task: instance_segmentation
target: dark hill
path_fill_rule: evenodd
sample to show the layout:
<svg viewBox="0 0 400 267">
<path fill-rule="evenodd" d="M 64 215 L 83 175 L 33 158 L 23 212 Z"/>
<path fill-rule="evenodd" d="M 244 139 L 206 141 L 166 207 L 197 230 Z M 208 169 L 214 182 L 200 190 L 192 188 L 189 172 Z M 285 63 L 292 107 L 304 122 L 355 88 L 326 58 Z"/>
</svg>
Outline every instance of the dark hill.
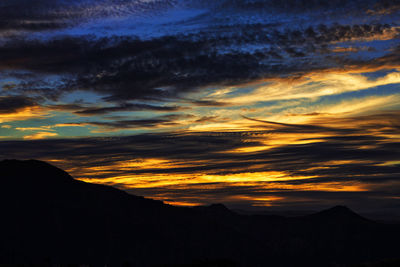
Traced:
<svg viewBox="0 0 400 267">
<path fill-rule="evenodd" d="M 198 212 L 199 212 L 209 216 L 213 216 L 217 218 L 233 216 L 234 216 L 238 215 L 234 212 L 228 209 L 225 205 L 221 204 L 211 204 L 213 205 L 205 206 L 200 206 L 194 207 L 192 208 Z"/>
<path fill-rule="evenodd" d="M 287 218 L 279 216 L 248 216 L 236 214 L 220 204 L 194 208 L 180 208 L 166 205 L 161 202 L 131 195 L 112 187 L 86 183 L 75 180 L 65 172 L 47 163 L 32 160 L 26 161 L 7 160 L 0 162 L 0 208 L 1 212 L 0 231 L 0 263 L 11 264 L 89 264 L 97 266 L 120 266 L 124 264 L 132 266 L 332 266 L 382 260 L 398 256 L 399 226 L 380 224 L 364 219 L 345 207 L 337 207 L 309 216 L 293 218 Z"/>
<path fill-rule="evenodd" d="M 336 206 L 329 209 L 321 211 L 317 213 L 306 216 L 305 217 L 311 220 L 316 221 L 328 223 L 332 222 L 336 224 L 339 220 L 343 223 L 353 223 L 358 224 L 367 223 L 371 223 L 373 222 L 359 215 L 347 207 L 343 206 Z"/>
</svg>

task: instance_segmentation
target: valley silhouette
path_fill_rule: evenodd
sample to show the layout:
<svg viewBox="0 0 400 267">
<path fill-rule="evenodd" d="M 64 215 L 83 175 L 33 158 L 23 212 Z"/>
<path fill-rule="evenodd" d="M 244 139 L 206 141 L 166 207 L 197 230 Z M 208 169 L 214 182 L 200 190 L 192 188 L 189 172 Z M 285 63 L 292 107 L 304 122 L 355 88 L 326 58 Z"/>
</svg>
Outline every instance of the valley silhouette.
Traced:
<svg viewBox="0 0 400 267">
<path fill-rule="evenodd" d="M 86 183 L 72 178 L 68 173 L 45 162 L 33 160 L 5 160 L 0 162 L 1 183 L 0 192 L 1 213 L 0 232 L 0 264 L 50 265 L 85 264 L 92 266 L 275 266 L 397 266 L 399 255 L 400 225 L 379 223 L 360 216 L 345 206 L 338 206 L 308 216 L 289 217 L 269 215 L 243 215 L 230 210 L 221 204 L 192 208 L 171 206 L 162 202 L 128 194 L 123 191 L 109 186 Z"/>
</svg>

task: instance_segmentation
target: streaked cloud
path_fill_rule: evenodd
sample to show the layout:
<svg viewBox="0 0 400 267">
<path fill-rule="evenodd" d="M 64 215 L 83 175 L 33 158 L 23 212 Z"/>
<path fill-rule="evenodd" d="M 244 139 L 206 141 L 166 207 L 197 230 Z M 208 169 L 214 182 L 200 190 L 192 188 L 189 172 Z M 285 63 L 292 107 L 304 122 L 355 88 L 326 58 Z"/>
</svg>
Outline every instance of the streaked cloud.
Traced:
<svg viewBox="0 0 400 267">
<path fill-rule="evenodd" d="M 24 140 L 34 140 L 45 139 L 49 137 L 54 137 L 58 135 L 57 133 L 51 132 L 37 132 L 37 133 L 30 135 L 26 135 L 24 136 Z"/>
<path fill-rule="evenodd" d="M 323 72 L 311 73 L 302 77 L 301 79 L 293 80 L 280 80 L 268 82 L 268 84 L 257 87 L 253 92 L 242 95 L 235 96 L 232 98 L 224 98 L 225 100 L 236 104 L 249 105 L 262 101 L 285 100 L 304 98 L 315 98 L 330 95 L 341 94 L 347 92 L 364 90 L 370 88 L 391 84 L 400 84 L 400 74 L 398 71 L 392 72 L 382 77 L 372 80 L 366 76 L 358 73 L 345 73 L 327 73 Z M 236 89 L 240 92 L 240 87 Z"/>
<path fill-rule="evenodd" d="M 0 123 L 10 122 L 15 121 L 23 121 L 35 118 L 40 118 L 46 115 L 47 113 L 39 107 L 26 107 L 28 108 L 23 108 L 19 110 L 14 113 L 2 114 L 0 114 Z"/>
<path fill-rule="evenodd" d="M 302 198 L 302 204 L 312 206 L 316 203 L 334 203 L 346 195 L 345 201 L 361 207 L 360 199 L 371 198 L 382 205 L 390 205 L 389 199 L 399 193 L 392 188 L 383 190 L 383 186 L 395 184 L 400 171 L 398 163 L 400 157 L 398 127 L 392 122 L 398 112 L 349 118 L 333 118 L 322 120 L 322 126 L 317 122 L 313 125 L 274 124 L 268 130 L 240 132 L 216 132 L 169 134 L 157 134 L 107 138 L 70 139 L 45 140 L 32 142 L 22 141 L 2 141 L 1 148 L 9 157 L 22 158 L 34 157 L 52 162 L 61 167 L 65 168 L 78 178 L 89 181 L 117 186 L 134 193 L 187 204 L 219 202 L 224 202 L 237 207 L 241 205 L 268 206 L 295 205 L 296 199 Z M 48 147 L 52 147 L 52 152 L 48 153 Z M 25 149 L 17 149 L 21 145 Z"/>
<path fill-rule="evenodd" d="M 400 53 L 399 2 L 380 0 L 328 1 L 268 0 L 206 1 L 74 0 L 70 1 L 54 0 L 5 0 L 0 3 L 0 149 L 0 158 L 35 158 L 49 161 L 69 171 L 78 179 L 113 185 L 128 191 L 179 205 L 195 205 L 222 201 L 233 207 L 290 208 L 340 204 L 353 205 L 362 209 L 397 208 L 399 167 Z"/>
</svg>

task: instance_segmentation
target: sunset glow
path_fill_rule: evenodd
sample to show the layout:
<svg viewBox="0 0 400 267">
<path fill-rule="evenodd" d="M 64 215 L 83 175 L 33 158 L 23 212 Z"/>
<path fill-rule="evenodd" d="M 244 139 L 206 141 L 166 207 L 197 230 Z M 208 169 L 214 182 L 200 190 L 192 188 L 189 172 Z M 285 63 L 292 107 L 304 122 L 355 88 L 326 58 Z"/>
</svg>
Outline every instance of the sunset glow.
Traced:
<svg viewBox="0 0 400 267">
<path fill-rule="evenodd" d="M 236 3 L 228 6 L 212 3 L 176 1 L 163 5 L 147 1 L 87 1 L 83 4 L 61 1 L 59 6 L 42 4 L 28 9 L 32 20 L 18 21 L 18 14 L 1 12 L 9 23 L 0 30 L 0 155 L 2 159 L 8 158 L 44 160 L 68 171 L 74 178 L 87 182 L 111 185 L 132 193 L 182 206 L 224 203 L 231 207 L 268 208 L 272 207 L 295 208 L 299 206 L 310 208 L 333 204 L 349 204 L 364 210 L 398 206 L 400 163 L 400 31 L 398 6 L 381 6 L 373 1 L 341 7 L 308 4 L 289 11 L 275 3 L 259 10 Z"/>
</svg>

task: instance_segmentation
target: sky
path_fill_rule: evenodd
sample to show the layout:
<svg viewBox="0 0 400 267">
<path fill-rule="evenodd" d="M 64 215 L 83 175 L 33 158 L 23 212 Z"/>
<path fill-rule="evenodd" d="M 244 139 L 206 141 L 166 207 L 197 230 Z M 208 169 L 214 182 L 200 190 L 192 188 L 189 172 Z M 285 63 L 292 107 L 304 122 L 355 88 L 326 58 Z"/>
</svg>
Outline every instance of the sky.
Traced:
<svg viewBox="0 0 400 267">
<path fill-rule="evenodd" d="M 311 210 L 340 204 L 365 212 L 400 214 L 400 1 L 390 0 L 263 0 L 2 0 L 0 4 L 0 158 L 35 159 L 44 160 L 66 170 L 76 179 L 115 186 L 131 193 L 163 201 L 170 204 L 188 206 L 222 203 L 236 209 Z"/>
</svg>

